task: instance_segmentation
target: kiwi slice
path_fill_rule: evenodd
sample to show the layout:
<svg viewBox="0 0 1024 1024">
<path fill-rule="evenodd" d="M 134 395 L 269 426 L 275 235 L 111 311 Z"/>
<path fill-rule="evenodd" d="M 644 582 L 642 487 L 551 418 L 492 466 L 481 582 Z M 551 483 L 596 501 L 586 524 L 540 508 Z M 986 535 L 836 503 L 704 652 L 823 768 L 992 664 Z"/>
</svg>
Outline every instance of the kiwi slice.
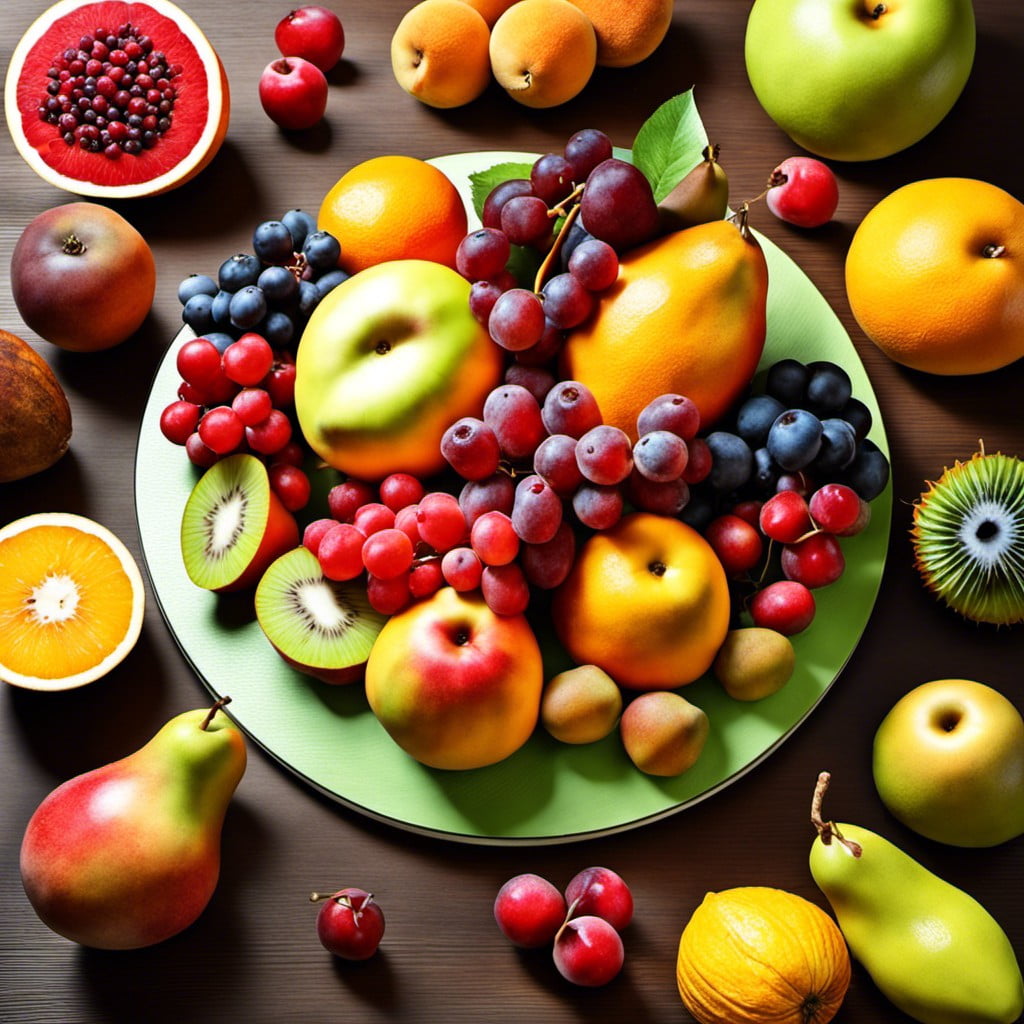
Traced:
<svg viewBox="0 0 1024 1024">
<path fill-rule="evenodd" d="M 926 488 L 914 506 L 911 533 L 916 565 L 927 587 L 951 608 L 971 621 L 1002 625 L 1024 622 L 1024 464 L 1020 459 L 1000 453 L 987 454 L 982 450 L 963 463 L 958 461 Z"/>
<path fill-rule="evenodd" d="M 299 544 L 298 523 L 272 491 L 265 464 L 252 454 L 242 453 L 223 458 L 205 471 L 193 487 L 183 512 L 180 535 L 181 550 L 187 575 L 197 586 L 216 591 L 238 590 L 256 583 L 265 569 L 276 557 Z"/>
<path fill-rule="evenodd" d="M 305 547 L 298 547 L 280 556 L 265 571 L 256 589 L 255 608 L 258 622 L 270 642 L 286 662 L 298 670 L 329 683 L 347 683 L 362 679 L 366 661 L 386 618 L 369 605 L 364 586 L 354 582 L 341 583 L 324 578 L 317 557 Z"/>
</svg>

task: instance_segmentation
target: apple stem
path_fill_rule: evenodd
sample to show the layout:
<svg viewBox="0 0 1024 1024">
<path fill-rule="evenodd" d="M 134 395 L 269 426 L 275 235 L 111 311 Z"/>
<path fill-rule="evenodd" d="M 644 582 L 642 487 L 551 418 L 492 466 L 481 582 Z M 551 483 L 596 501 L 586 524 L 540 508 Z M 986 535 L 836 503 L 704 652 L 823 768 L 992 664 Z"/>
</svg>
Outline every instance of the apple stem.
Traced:
<svg viewBox="0 0 1024 1024">
<path fill-rule="evenodd" d="M 212 706 L 200 726 L 201 731 L 206 731 L 218 711 L 232 701 L 230 696 L 223 696 L 216 701 Z"/>
<path fill-rule="evenodd" d="M 998 258 L 1004 255 L 1006 250 L 1004 245 L 996 243 L 989 243 L 983 247 L 981 254 L 984 258 Z"/>
<path fill-rule="evenodd" d="M 877 20 L 886 12 L 887 8 L 884 3 L 877 3 L 870 13 L 872 19 Z"/>
<path fill-rule="evenodd" d="M 87 251 L 87 247 L 84 242 L 79 239 L 77 235 L 72 232 L 64 238 L 61 248 L 63 253 L 67 255 L 77 256 L 83 254 Z"/>
<path fill-rule="evenodd" d="M 833 837 L 845 846 L 855 858 L 862 855 L 862 847 L 858 843 L 843 836 L 835 823 L 831 821 L 824 822 L 821 811 L 823 799 L 831 778 L 830 773 L 823 771 L 818 776 L 812 800 L 811 819 L 823 844 L 830 845 Z"/>
</svg>

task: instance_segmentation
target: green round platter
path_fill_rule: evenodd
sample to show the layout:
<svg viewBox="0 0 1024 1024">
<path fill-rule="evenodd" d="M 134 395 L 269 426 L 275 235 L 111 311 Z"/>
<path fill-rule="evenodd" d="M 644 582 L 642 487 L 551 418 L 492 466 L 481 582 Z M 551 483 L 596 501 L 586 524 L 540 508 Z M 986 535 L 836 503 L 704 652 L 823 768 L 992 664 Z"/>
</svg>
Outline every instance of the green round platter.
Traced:
<svg viewBox="0 0 1024 1024">
<path fill-rule="evenodd" d="M 847 568 L 839 582 L 816 591 L 817 613 L 812 626 L 795 638 L 796 672 L 781 692 L 754 704 L 732 701 L 710 677 L 685 687 L 685 696 L 707 712 L 712 727 L 698 764 L 679 777 L 664 780 L 640 773 L 627 758 L 616 733 L 586 747 L 559 744 L 539 729 L 521 750 L 496 765 L 472 771 L 450 772 L 426 768 L 393 744 L 369 709 L 361 685 L 329 686 L 290 669 L 271 648 L 255 619 L 251 594 L 219 596 L 196 587 L 186 575 L 178 544 L 181 513 L 198 473 L 179 449 L 166 441 L 159 431 L 159 414 L 177 391 L 176 352 L 192 334 L 186 328 L 173 340 L 155 376 L 140 428 L 135 470 L 135 502 L 143 555 L 157 602 L 173 636 L 202 682 L 215 697 L 231 696 L 230 713 L 252 741 L 298 779 L 347 808 L 395 827 L 452 841 L 498 845 L 562 843 L 635 828 L 681 811 L 731 784 L 760 763 L 799 727 L 838 679 L 867 625 L 883 574 L 892 512 L 891 485 L 873 501 L 871 521 L 864 533 L 843 540 Z M 829 359 L 845 367 L 852 380 L 854 395 L 866 403 L 875 419 L 870 437 L 888 455 L 888 447 L 876 397 L 853 344 L 835 313 L 799 267 L 767 238 L 759 235 L 769 265 L 768 334 L 761 367 L 787 356 L 805 361 Z M 533 161 L 532 153 L 462 153 L 433 160 L 457 185 L 471 211 L 469 174 L 506 161 Z"/>
</svg>

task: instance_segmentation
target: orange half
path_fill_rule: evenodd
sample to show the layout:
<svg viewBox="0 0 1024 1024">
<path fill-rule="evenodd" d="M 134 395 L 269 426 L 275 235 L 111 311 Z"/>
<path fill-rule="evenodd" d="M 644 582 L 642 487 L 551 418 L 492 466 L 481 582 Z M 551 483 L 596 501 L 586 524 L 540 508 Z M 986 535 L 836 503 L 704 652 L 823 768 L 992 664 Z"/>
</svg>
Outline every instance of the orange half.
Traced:
<svg viewBox="0 0 1024 1024">
<path fill-rule="evenodd" d="M 100 678 L 116 666 L 134 646 L 140 634 L 144 610 L 144 586 L 138 566 L 124 544 L 104 526 L 85 517 L 62 513 L 40 513 L 17 520 L 0 529 L 0 679 L 23 688 L 54 691 L 75 688 Z"/>
</svg>

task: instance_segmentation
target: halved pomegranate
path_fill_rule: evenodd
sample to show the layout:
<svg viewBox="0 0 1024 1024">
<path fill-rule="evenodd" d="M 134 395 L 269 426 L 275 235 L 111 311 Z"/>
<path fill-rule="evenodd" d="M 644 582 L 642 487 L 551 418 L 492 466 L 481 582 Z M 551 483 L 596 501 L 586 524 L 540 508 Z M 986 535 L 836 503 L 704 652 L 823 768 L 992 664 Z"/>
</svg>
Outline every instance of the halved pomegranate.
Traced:
<svg viewBox="0 0 1024 1024">
<path fill-rule="evenodd" d="M 5 83 L 5 113 L 14 142 L 23 158 L 44 179 L 62 189 L 82 195 L 116 199 L 153 195 L 178 187 L 199 173 L 218 151 L 228 128 L 230 102 L 227 77 L 215 51 L 193 20 L 169 0 L 97 0 L 61 0 L 35 19 L 14 50 Z"/>
</svg>

